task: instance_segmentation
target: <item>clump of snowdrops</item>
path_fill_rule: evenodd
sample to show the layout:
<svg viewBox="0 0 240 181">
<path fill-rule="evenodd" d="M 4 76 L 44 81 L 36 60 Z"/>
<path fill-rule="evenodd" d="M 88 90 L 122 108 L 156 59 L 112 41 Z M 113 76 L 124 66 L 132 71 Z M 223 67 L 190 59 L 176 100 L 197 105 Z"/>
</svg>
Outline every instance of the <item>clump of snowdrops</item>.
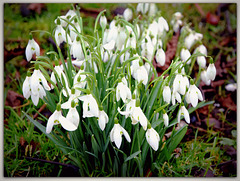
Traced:
<svg viewBox="0 0 240 181">
<path fill-rule="evenodd" d="M 182 21 L 183 15 L 179 12 L 173 13 L 171 21 L 167 22 L 158 10 L 156 4 L 150 3 L 139 3 L 134 11 L 133 5 L 126 9 L 123 14 L 115 17 L 110 22 L 105 16 L 105 10 L 100 13 L 96 19 L 92 36 L 84 33 L 83 20 L 80 14 L 80 8 L 71 8 L 66 15 L 57 17 L 55 21 L 56 27 L 52 33 L 48 33 L 55 41 L 58 50 L 48 52 L 40 56 L 40 47 L 35 41 L 32 34 L 36 34 L 40 31 L 31 31 L 30 39 L 26 48 L 26 58 L 32 65 L 23 84 L 23 94 L 26 99 L 30 98 L 35 106 L 39 105 L 42 99 L 52 113 L 49 118 L 43 117 L 46 121 L 42 125 L 25 113 L 28 118 L 59 147 L 74 165 L 78 167 L 80 176 L 144 176 L 150 172 L 157 173 L 163 163 L 171 158 L 171 154 L 182 139 L 187 130 L 187 125 L 179 126 L 180 120 L 184 119 L 187 123 L 191 122 L 189 114 L 198 108 L 210 103 L 204 101 L 203 95 L 197 86 L 202 79 L 208 86 L 214 80 L 216 73 L 212 58 L 207 55 L 207 49 L 201 42 L 203 35 L 192 30 Z M 167 43 L 175 33 L 180 33 L 176 55 L 167 69 L 159 77 L 152 63 L 154 60 L 161 66 L 165 65 Z M 191 77 L 192 67 L 198 65 L 199 69 L 196 78 Z M 165 135 L 166 131 L 171 131 L 170 137 L 166 139 Z M 36 60 L 31 62 L 33 54 L 36 54 Z M 207 60 L 210 61 L 207 68 Z"/>
</svg>

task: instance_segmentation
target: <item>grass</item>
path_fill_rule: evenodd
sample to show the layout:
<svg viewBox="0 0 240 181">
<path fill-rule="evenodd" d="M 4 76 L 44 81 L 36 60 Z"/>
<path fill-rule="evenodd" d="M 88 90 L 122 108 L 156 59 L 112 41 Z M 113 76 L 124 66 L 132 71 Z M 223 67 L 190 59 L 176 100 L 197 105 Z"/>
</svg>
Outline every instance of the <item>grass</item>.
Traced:
<svg viewBox="0 0 240 181">
<path fill-rule="evenodd" d="M 67 158 L 48 138 L 35 128 L 33 124 L 29 122 L 22 112 L 23 111 L 30 115 L 34 115 L 41 105 L 33 109 L 33 103 L 28 103 L 25 99 L 22 104 L 28 104 L 20 108 L 15 109 L 5 105 L 4 126 L 4 177 L 32 176 L 36 177 L 41 176 L 62 176 L 63 166 L 41 161 L 32 161 L 23 157 L 30 157 L 67 164 L 69 162 Z M 213 166 L 231 159 L 221 148 L 225 144 L 231 144 L 231 141 L 227 142 L 223 142 L 224 138 L 219 131 L 213 135 L 211 131 L 212 127 L 208 127 L 208 132 L 204 135 L 198 135 L 198 131 L 195 130 L 195 139 L 186 142 L 182 142 L 179 146 L 180 154 L 176 152 L 172 155 L 170 160 L 162 165 L 155 165 L 158 175 L 156 176 L 172 177 L 174 176 L 179 177 L 192 176 L 196 173 L 205 177 L 210 169 L 216 176 L 221 176 L 222 172 L 218 168 Z M 53 21 L 58 15 L 63 14 L 72 6 L 69 4 L 46 4 L 47 11 L 45 11 L 39 15 L 37 14 L 33 17 L 22 17 L 20 13 L 20 8 L 19 4 L 5 4 L 4 9 L 4 44 L 7 51 L 11 51 L 19 47 L 23 49 L 27 46 L 28 35 L 31 30 L 46 30 L 51 31 L 54 27 Z M 192 8 L 193 4 L 160 4 L 159 6 L 163 15 L 169 22 L 171 17 L 166 15 L 179 11 L 183 12 L 186 21 L 191 21 L 195 30 L 204 34 L 203 43 L 208 46 L 210 56 L 213 52 L 214 47 L 223 39 L 218 33 L 224 31 L 225 23 L 221 20 L 219 26 L 208 25 L 200 27 L 198 26 L 199 18 L 199 14 Z M 5 101 L 8 89 L 13 90 L 22 95 L 22 84 L 26 75 L 26 67 L 20 65 L 25 56 L 19 55 L 5 63 L 4 75 L 5 81 L 8 74 L 11 80 L 11 84 L 4 84 L 4 95 Z M 114 9 L 119 4 L 83 4 L 82 8 L 100 8 L 104 6 L 108 9 Z M 233 29 L 236 28 L 236 5 L 230 6 L 230 22 Z M 45 34 L 39 33 L 36 37 L 40 44 L 41 49 L 52 48 L 48 46 Z M 89 17 L 85 24 L 85 30 L 91 32 L 95 18 Z M 228 58 L 237 57 L 231 48 L 222 48 L 222 54 L 231 56 Z M 203 4 L 202 7 L 207 13 L 207 10 L 213 12 L 216 8 L 218 4 Z M 219 117 L 222 122 L 227 122 L 226 115 L 220 113 Z M 235 141 L 237 139 L 233 136 L 227 139 Z M 20 73 L 20 77 L 17 77 L 17 73 Z M 235 129 L 234 125 L 230 125 Z M 233 76 L 231 74 L 228 78 Z"/>
</svg>

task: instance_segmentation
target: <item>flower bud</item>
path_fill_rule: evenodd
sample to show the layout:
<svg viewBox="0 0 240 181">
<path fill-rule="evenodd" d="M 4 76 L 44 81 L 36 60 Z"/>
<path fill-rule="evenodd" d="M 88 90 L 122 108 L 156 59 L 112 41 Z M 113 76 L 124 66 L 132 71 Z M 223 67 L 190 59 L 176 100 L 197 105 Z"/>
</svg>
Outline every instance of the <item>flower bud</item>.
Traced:
<svg viewBox="0 0 240 181">
<path fill-rule="evenodd" d="M 214 64 L 212 63 L 210 63 L 207 69 L 207 75 L 208 79 L 213 81 L 215 79 L 216 75 L 216 69 Z"/>
<path fill-rule="evenodd" d="M 130 21 L 132 19 L 133 15 L 133 13 L 131 9 L 129 8 L 125 9 L 125 10 L 123 14 L 123 16 L 126 21 Z"/>
<path fill-rule="evenodd" d="M 100 25 L 104 30 L 107 24 L 107 20 L 105 16 L 106 15 L 102 15 L 100 18 Z"/>
</svg>

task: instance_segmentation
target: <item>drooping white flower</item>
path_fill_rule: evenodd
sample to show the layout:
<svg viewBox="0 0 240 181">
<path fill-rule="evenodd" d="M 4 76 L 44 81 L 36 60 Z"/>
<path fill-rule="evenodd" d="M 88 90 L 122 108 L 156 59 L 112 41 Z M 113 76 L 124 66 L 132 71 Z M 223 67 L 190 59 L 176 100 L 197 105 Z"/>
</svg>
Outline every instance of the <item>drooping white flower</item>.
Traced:
<svg viewBox="0 0 240 181">
<path fill-rule="evenodd" d="M 105 128 L 105 127 L 109 120 L 108 116 L 105 112 L 104 110 L 100 111 L 99 110 L 98 124 L 101 130 L 103 131 Z"/>
<path fill-rule="evenodd" d="M 64 27 L 66 27 L 68 23 L 64 20 L 69 20 L 73 18 L 75 15 L 76 17 L 76 12 L 74 10 L 70 10 L 65 14 L 67 15 L 60 16 L 58 17 L 60 18 L 55 19 L 54 23 L 55 22 L 56 25 L 58 23 L 58 19 L 60 20 L 60 23 L 59 24 Z"/>
<path fill-rule="evenodd" d="M 103 28 L 101 29 L 105 29 L 107 24 L 107 19 L 105 15 L 103 15 L 101 16 L 99 22 L 100 20 L 100 26 Z"/>
<path fill-rule="evenodd" d="M 200 76 L 202 81 L 207 85 L 210 85 L 211 84 L 211 80 L 209 78 L 208 80 L 207 72 L 208 71 L 204 70 L 201 72 L 201 76 Z"/>
<path fill-rule="evenodd" d="M 154 21 L 150 24 L 149 25 L 147 31 L 147 35 L 150 36 L 157 37 L 159 28 L 159 24 L 155 21 Z"/>
<path fill-rule="evenodd" d="M 144 130 L 148 129 L 147 128 L 147 121 L 148 121 L 145 115 L 140 107 L 141 106 L 136 106 L 133 111 L 132 116 L 131 114 L 132 123 L 133 125 L 138 123 L 139 121 Z"/>
<path fill-rule="evenodd" d="M 182 105 L 179 110 L 178 115 L 178 123 L 180 123 L 180 120 L 181 116 L 184 116 L 185 120 L 189 125 L 190 121 L 190 118 L 188 110 L 186 109 L 184 105 Z"/>
<path fill-rule="evenodd" d="M 77 105 L 78 101 L 79 94 L 77 94 L 78 92 L 73 88 L 72 87 L 71 92 L 69 96 L 69 99 L 64 103 L 61 105 L 61 108 L 64 109 L 69 109 L 72 107 L 73 101 L 75 105 L 76 103 Z"/>
<path fill-rule="evenodd" d="M 60 109 L 59 110 L 55 110 L 53 114 L 49 117 L 49 119 L 47 123 L 46 129 L 46 133 L 49 134 L 51 131 L 54 125 L 61 124 L 61 125 L 64 129 L 69 131 L 73 131 L 77 129 L 77 126 L 74 124 L 69 120 L 63 116 Z"/>
<path fill-rule="evenodd" d="M 77 21 L 76 17 L 73 22 L 72 22 L 74 26 L 74 27 L 71 25 L 69 25 L 69 30 L 71 41 L 73 41 L 77 38 L 78 34 L 76 33 L 76 29 L 78 33 L 81 33 L 81 28 L 78 22 Z"/>
<path fill-rule="evenodd" d="M 157 13 L 158 9 L 155 3 L 150 3 L 149 6 L 148 16 L 150 17 L 155 15 Z"/>
<path fill-rule="evenodd" d="M 190 34 L 184 39 L 184 43 L 187 49 L 189 49 L 194 45 L 196 41 L 200 41 L 202 39 L 203 35 L 199 33 L 194 32 L 190 32 Z"/>
<path fill-rule="evenodd" d="M 123 16 L 126 21 L 130 21 L 132 19 L 133 15 L 133 13 L 131 9 L 130 8 L 126 8 L 123 13 Z"/>
<path fill-rule="evenodd" d="M 79 97 L 80 100 L 83 101 L 83 118 L 88 117 L 99 117 L 99 110 L 97 102 L 93 96 L 92 94 L 89 94 Z"/>
<path fill-rule="evenodd" d="M 80 119 L 79 114 L 76 108 L 76 106 L 72 107 L 71 107 L 68 112 L 66 118 L 66 119 L 70 121 L 77 127 L 78 127 Z"/>
<path fill-rule="evenodd" d="M 188 76 L 183 76 L 179 73 L 178 73 L 175 78 L 173 82 L 173 92 L 179 91 L 178 92 L 183 95 L 184 95 L 186 91 L 186 88 L 189 87 L 189 81 L 187 77 Z"/>
<path fill-rule="evenodd" d="M 115 123 L 110 133 L 110 138 L 111 142 L 115 142 L 115 144 L 117 147 L 119 149 L 121 145 L 122 141 L 122 135 L 124 135 L 127 141 L 130 142 L 131 142 L 131 139 L 129 135 L 125 129 L 118 123 L 116 125 Z"/>
<path fill-rule="evenodd" d="M 121 81 L 122 82 L 119 82 L 116 88 L 116 98 L 118 102 L 120 99 L 120 97 L 125 104 L 127 99 L 131 99 L 131 92 L 127 85 L 127 82 L 125 77 L 123 77 Z"/>
<path fill-rule="evenodd" d="M 63 91 L 63 94 L 66 98 L 68 93 L 69 95 L 71 91 L 72 90 L 70 90 L 67 78 L 60 65 L 59 66 L 57 62 L 55 63 L 57 63 L 55 67 L 54 68 L 55 72 L 54 71 L 51 73 L 51 77 L 50 78 L 55 84 L 57 83 L 56 76 L 57 76 L 62 84 L 63 85 L 65 85 L 66 86 Z M 54 87 L 52 84 L 51 86 L 52 90 Z M 55 73 L 56 72 L 57 75 L 55 75 Z"/>
<path fill-rule="evenodd" d="M 165 60 L 166 58 L 164 50 L 161 48 L 157 50 L 156 57 L 156 62 L 160 64 L 162 66 L 165 64 Z"/>
<path fill-rule="evenodd" d="M 27 100 L 31 95 L 31 85 L 30 87 L 31 80 L 31 76 L 27 76 L 24 81 L 23 84 L 22 89 L 23 95 Z"/>
<path fill-rule="evenodd" d="M 193 107 L 196 107 L 198 103 L 198 98 L 201 101 L 203 101 L 203 97 L 201 91 L 197 88 L 195 84 L 191 84 L 186 94 L 185 99 L 188 104 L 191 103 Z"/>
<path fill-rule="evenodd" d="M 61 25 L 57 25 L 56 29 L 55 30 L 55 40 L 57 45 L 58 45 L 59 47 L 62 42 L 66 42 L 68 41 L 69 44 L 72 44 L 72 42 L 69 35 L 67 34 L 67 41 L 66 39 L 66 33 L 62 26 Z"/>
<path fill-rule="evenodd" d="M 167 85 L 168 86 L 164 86 L 163 91 L 163 100 L 169 104 L 170 104 L 171 96 L 171 90 L 169 86 Z"/>
<path fill-rule="evenodd" d="M 42 100 L 44 96 L 46 96 L 45 90 L 51 90 L 51 89 L 48 84 L 45 78 L 39 69 L 36 68 L 33 73 L 31 77 L 30 83 L 31 91 L 31 97 L 34 104 L 35 105 L 36 105 L 38 104 L 39 96 Z"/>
<path fill-rule="evenodd" d="M 166 127 L 169 125 L 169 118 L 166 112 L 163 114 L 164 123 Z"/>
<path fill-rule="evenodd" d="M 81 91 L 76 88 L 85 88 L 87 82 L 86 79 L 86 75 L 82 74 L 84 71 L 83 67 L 82 66 L 76 75 L 75 75 L 73 83 L 73 88 L 74 86 L 77 95 L 80 95 Z"/>
<path fill-rule="evenodd" d="M 34 39 L 30 39 L 28 42 L 25 52 L 25 54 L 28 62 L 29 61 L 31 60 L 33 55 L 36 54 L 38 57 L 40 54 L 40 48 L 38 44 L 36 43 Z"/>
<path fill-rule="evenodd" d="M 197 58 L 197 62 L 200 67 L 205 68 L 206 66 L 206 58 L 203 56 L 198 56 Z"/>
<path fill-rule="evenodd" d="M 159 17 L 158 20 L 158 32 L 160 36 L 163 32 L 164 31 L 169 31 L 169 27 L 167 22 L 163 17 Z"/>
<path fill-rule="evenodd" d="M 180 94 L 176 91 L 174 91 L 172 95 L 172 103 L 174 106 L 176 102 L 174 101 L 177 100 L 180 104 L 181 102 L 181 98 Z"/>
<path fill-rule="evenodd" d="M 215 79 L 216 75 L 216 68 L 214 64 L 212 63 L 210 63 L 207 69 L 207 75 L 208 79 L 213 81 Z"/>
<path fill-rule="evenodd" d="M 148 128 L 145 135 L 146 137 L 146 139 L 150 146 L 156 151 L 158 150 L 160 138 L 159 134 L 151 127 L 149 130 Z"/>
<path fill-rule="evenodd" d="M 181 13 L 180 12 L 176 12 L 175 14 L 174 12 L 173 19 L 172 18 L 171 23 L 173 27 L 174 32 L 178 32 L 180 27 L 182 24 L 181 18 L 183 17 Z"/>
<path fill-rule="evenodd" d="M 145 86 L 148 82 L 148 73 L 145 67 L 145 66 L 142 65 L 141 67 L 140 65 L 136 72 L 136 79 L 138 83 L 142 82 Z"/>
<path fill-rule="evenodd" d="M 83 60 L 84 58 L 84 56 L 81 43 L 80 40 L 80 39 L 78 36 L 73 42 L 71 46 L 70 53 L 72 56 L 78 60 Z"/>
<path fill-rule="evenodd" d="M 188 61 L 187 62 L 187 64 L 190 64 L 191 62 L 191 58 L 190 60 L 191 54 L 188 49 L 183 48 L 180 53 L 181 60 L 184 62 Z"/>
<path fill-rule="evenodd" d="M 126 118 L 130 116 L 132 116 L 133 111 L 136 106 L 136 99 L 131 99 L 127 104 L 126 102 L 126 107 L 125 111 L 121 111 L 119 107 L 118 106 L 118 111 L 121 115 L 125 115 Z"/>
<path fill-rule="evenodd" d="M 227 84 L 225 87 L 226 90 L 229 91 L 234 92 L 237 88 L 237 84 L 235 83 L 229 83 L 231 84 Z"/>
<path fill-rule="evenodd" d="M 137 12 L 141 12 L 142 14 L 146 14 L 149 9 L 149 3 L 138 3 L 137 7 L 136 11 L 137 9 Z"/>
<path fill-rule="evenodd" d="M 144 58 L 145 57 L 150 61 L 152 61 L 154 50 L 154 46 L 149 36 L 146 36 L 145 40 L 141 45 L 142 49 L 141 54 Z"/>
</svg>

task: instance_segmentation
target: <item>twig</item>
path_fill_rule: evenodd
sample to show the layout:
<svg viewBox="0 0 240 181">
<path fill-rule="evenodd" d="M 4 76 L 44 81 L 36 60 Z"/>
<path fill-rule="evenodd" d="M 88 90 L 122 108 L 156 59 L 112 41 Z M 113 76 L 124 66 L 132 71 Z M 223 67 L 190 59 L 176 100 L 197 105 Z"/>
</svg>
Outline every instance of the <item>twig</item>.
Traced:
<svg viewBox="0 0 240 181">
<path fill-rule="evenodd" d="M 54 164 L 63 166 L 68 167 L 70 167 L 73 168 L 76 172 L 79 168 L 78 167 L 70 164 L 66 164 L 52 161 L 45 160 L 37 158 L 31 157 L 30 157 L 24 156 L 26 157 L 22 157 L 28 160 L 31 160 L 44 162 Z"/>
<path fill-rule="evenodd" d="M 45 109 L 46 105 L 47 104 L 43 104 L 39 110 L 38 111 L 36 114 L 35 112 L 35 116 L 34 114 L 33 118 L 36 119 L 38 115 L 38 112 L 40 112 L 39 113 Z"/>
</svg>

